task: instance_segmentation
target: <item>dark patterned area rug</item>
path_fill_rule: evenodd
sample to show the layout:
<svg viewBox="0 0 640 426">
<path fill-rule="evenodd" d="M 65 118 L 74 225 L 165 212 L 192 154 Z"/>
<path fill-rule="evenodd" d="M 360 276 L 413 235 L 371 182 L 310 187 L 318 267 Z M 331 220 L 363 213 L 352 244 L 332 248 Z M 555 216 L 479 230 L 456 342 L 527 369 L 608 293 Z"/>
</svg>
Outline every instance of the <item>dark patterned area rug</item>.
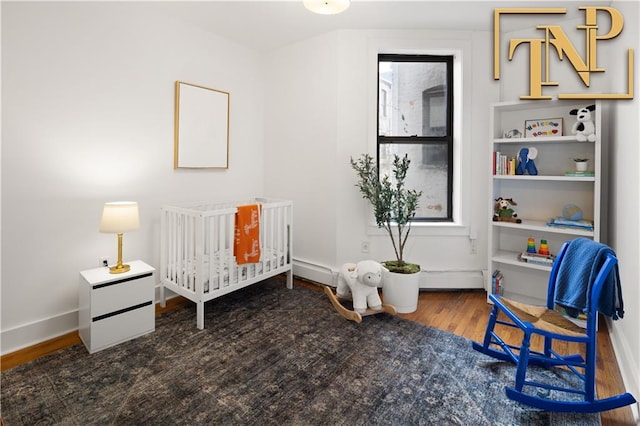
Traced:
<svg viewBox="0 0 640 426">
<path fill-rule="evenodd" d="M 205 331 L 196 329 L 195 306 L 189 305 L 159 316 L 154 333 L 91 355 L 80 344 L 3 373 L 1 387 L 2 417 L 5 425 L 65 424 L 72 425 L 210 424 L 275 425 L 586 425 L 599 424 L 599 415 L 554 414 L 519 405 L 505 397 L 504 386 L 512 383 L 513 366 L 489 358 L 473 350 L 467 339 L 385 314 L 367 317 L 360 325 L 346 320 L 337 314 L 324 293 L 300 287 L 288 291 L 280 279 L 272 279 L 207 303 Z M 538 372 L 541 380 L 559 380 L 558 373 Z"/>
</svg>

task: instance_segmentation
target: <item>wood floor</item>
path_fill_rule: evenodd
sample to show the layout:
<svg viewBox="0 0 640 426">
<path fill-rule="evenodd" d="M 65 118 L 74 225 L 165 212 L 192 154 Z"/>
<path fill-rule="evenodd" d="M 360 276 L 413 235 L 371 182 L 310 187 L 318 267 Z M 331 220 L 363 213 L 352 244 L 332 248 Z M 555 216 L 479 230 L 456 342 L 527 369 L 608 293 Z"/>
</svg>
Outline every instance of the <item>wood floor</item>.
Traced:
<svg viewBox="0 0 640 426">
<path fill-rule="evenodd" d="M 399 314 L 401 317 L 456 334 L 475 341 L 482 341 L 487 320 L 491 307 L 486 301 L 485 293 L 476 291 L 462 291 L 432 292 L 421 292 L 417 311 L 410 314 Z M 599 397 L 607 397 L 624 392 L 623 382 L 617 364 L 606 326 L 606 322 L 601 321 L 598 336 L 597 390 Z M 1 357 L 0 362 L 1 371 L 32 360 L 71 345 L 81 344 L 77 331 Z M 601 413 L 602 426 L 630 426 L 635 424 L 630 407 L 626 407 Z M 184 298 L 175 298 L 167 301 L 167 308 L 156 307 L 157 313 L 172 309 L 185 302 Z M 321 286 L 296 279 L 294 284 L 321 291 Z M 513 343 L 519 343 L 520 337 L 514 332 Z M 540 342 L 532 342 L 532 348 L 539 348 Z M 573 352 L 581 351 L 581 348 L 566 348 Z M 560 352 L 565 348 L 556 348 Z"/>
</svg>

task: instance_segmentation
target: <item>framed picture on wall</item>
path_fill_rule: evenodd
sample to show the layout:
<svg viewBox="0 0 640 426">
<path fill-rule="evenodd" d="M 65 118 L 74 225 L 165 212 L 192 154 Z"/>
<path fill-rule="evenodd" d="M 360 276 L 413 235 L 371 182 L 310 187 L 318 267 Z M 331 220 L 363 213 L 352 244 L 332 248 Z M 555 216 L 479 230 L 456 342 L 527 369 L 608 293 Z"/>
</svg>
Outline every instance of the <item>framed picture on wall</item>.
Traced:
<svg viewBox="0 0 640 426">
<path fill-rule="evenodd" d="M 229 93 L 215 89 L 176 80 L 175 87 L 175 131 L 174 154 L 174 169 L 181 168 L 228 168 L 229 130 Z"/>
</svg>

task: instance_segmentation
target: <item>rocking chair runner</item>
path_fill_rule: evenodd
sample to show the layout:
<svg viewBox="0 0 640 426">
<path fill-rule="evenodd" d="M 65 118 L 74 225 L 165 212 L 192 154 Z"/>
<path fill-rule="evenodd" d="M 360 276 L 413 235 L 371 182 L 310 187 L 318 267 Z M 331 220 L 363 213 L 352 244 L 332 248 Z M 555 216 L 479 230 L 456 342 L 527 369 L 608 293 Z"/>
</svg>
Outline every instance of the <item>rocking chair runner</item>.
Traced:
<svg viewBox="0 0 640 426">
<path fill-rule="evenodd" d="M 550 411 L 595 413 L 618 408 L 634 403 L 634 397 L 628 393 L 602 399 L 596 399 L 595 391 L 597 319 L 598 312 L 616 319 L 623 316 L 622 296 L 618 276 L 617 258 L 609 246 L 584 238 L 580 238 L 563 244 L 553 265 L 549 279 L 546 307 L 524 304 L 491 294 L 489 298 L 494 304 L 489 318 L 483 343 L 472 342 L 474 349 L 495 358 L 511 362 L 517 365 L 514 387 L 506 387 L 506 393 L 509 398 L 528 405 Z M 581 389 L 553 385 L 527 380 L 527 369 L 529 365 L 538 365 L 546 368 L 564 366 L 578 377 L 583 385 Z M 535 396 L 535 392 L 525 393 L 525 386 L 560 391 L 563 395 L 574 394 L 582 395 L 582 400 L 553 400 Z M 585 343 L 585 359 L 579 354 L 561 355 L 551 347 L 554 340 Z M 520 329 L 523 333 L 521 346 L 510 345 L 495 330 L 496 324 Z M 584 312 L 587 316 L 586 329 L 579 327 L 556 310 L 556 305 L 566 308 L 568 312 Z M 544 339 L 542 353 L 530 349 L 531 335 L 541 335 Z M 506 316 L 507 320 L 497 319 L 500 311 Z"/>
</svg>

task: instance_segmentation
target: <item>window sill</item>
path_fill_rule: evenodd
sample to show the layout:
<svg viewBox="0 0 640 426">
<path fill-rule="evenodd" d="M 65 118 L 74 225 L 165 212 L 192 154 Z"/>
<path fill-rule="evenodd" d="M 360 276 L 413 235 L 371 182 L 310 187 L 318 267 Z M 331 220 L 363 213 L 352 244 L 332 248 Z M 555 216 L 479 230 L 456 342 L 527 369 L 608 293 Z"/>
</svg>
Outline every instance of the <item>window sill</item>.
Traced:
<svg viewBox="0 0 640 426">
<path fill-rule="evenodd" d="M 416 223 L 411 225 L 411 237 L 420 236 L 469 236 L 470 232 L 469 227 L 458 223 L 450 223 Z M 367 235 L 375 236 L 380 235 L 388 235 L 386 230 L 384 228 L 380 228 L 375 224 L 369 224 L 367 227 Z"/>
</svg>

